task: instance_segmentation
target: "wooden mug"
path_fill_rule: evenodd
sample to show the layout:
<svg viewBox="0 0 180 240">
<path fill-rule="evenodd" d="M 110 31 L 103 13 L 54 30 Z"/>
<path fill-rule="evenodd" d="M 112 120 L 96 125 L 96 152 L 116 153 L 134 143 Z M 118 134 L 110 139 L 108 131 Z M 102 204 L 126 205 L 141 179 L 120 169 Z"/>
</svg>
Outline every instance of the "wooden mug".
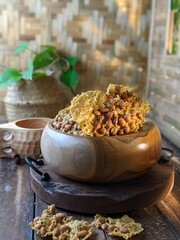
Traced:
<svg viewBox="0 0 180 240">
<path fill-rule="evenodd" d="M 12 159 L 15 155 L 19 155 L 20 158 L 24 158 L 26 155 L 34 157 L 38 156 L 41 152 L 40 147 L 40 140 L 42 132 L 45 126 L 50 120 L 49 118 L 44 118 L 38 117 L 40 118 L 30 118 L 22 119 L 7 123 L 3 124 L 0 124 L 0 157 L 12 157 Z"/>
</svg>

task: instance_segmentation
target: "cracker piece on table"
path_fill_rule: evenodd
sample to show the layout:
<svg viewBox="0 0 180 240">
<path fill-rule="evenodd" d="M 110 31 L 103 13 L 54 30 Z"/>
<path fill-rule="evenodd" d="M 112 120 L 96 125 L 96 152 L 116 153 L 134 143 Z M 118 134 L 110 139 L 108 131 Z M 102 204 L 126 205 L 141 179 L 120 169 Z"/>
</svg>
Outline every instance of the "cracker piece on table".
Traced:
<svg viewBox="0 0 180 240">
<path fill-rule="evenodd" d="M 124 239 L 128 239 L 133 236 L 137 234 L 138 234 L 144 230 L 141 225 L 140 223 L 135 223 L 135 221 L 131 218 L 126 215 L 123 216 L 123 217 L 115 219 L 109 217 L 105 217 L 99 214 L 97 214 L 94 219 L 93 224 L 97 227 L 104 230 L 108 235 L 112 236 L 123 237 Z"/>
<path fill-rule="evenodd" d="M 56 213 L 55 205 L 53 204 L 49 206 L 48 207 L 48 208 L 43 211 L 41 216 L 39 216 L 35 217 L 33 221 L 29 223 L 32 229 L 36 231 L 36 232 L 39 236 L 45 238 L 43 237 L 52 236 L 52 240 L 85 240 L 89 238 L 92 234 L 92 231 L 94 227 L 86 221 L 82 220 L 74 220 L 72 216 L 68 216 L 64 213 Z"/>
</svg>

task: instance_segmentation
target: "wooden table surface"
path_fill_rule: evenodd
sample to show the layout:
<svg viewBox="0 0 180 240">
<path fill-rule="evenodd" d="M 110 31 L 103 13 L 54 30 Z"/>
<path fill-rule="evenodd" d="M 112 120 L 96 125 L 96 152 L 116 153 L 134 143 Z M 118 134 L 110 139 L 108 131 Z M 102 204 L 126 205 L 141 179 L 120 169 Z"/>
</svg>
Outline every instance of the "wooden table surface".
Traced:
<svg viewBox="0 0 180 240">
<path fill-rule="evenodd" d="M 0 158 L 0 240 L 39 240 L 41 239 L 33 232 L 29 226 L 29 222 L 32 221 L 35 216 L 41 215 L 42 212 L 48 205 L 41 201 L 33 192 L 30 185 L 29 168 L 26 164 L 16 165 L 13 159 Z M 171 192 L 161 201 L 150 207 L 126 214 L 131 217 L 137 222 L 141 223 L 144 229 L 142 233 L 131 238 L 133 240 L 174 240 L 180 239 L 180 176 L 178 172 L 175 173 L 175 183 Z M 96 229 L 90 239 L 91 240 L 104 240 L 117 239 L 119 238 L 109 236 L 100 230 Z M 180 154 L 180 150 L 168 141 L 164 139 L 163 142 L 165 146 L 174 150 L 175 154 L 175 158 L 179 160 Z M 71 215 L 78 219 L 84 219 L 90 222 L 93 218 L 93 215 L 81 214 L 67 212 L 68 215 Z M 117 214 L 115 215 L 111 215 L 111 217 L 119 217 L 123 214 Z M 66 212 L 61 209 L 58 209 L 57 212 Z"/>
</svg>

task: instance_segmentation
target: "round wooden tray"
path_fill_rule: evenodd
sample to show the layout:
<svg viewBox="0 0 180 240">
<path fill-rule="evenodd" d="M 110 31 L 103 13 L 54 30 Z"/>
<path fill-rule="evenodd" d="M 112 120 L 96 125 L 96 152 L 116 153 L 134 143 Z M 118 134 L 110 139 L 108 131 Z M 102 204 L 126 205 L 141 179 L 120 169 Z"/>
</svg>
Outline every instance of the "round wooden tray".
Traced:
<svg viewBox="0 0 180 240">
<path fill-rule="evenodd" d="M 103 214 L 110 213 L 114 213 L 127 212 L 147 207 L 164 198 L 172 189 L 174 181 L 174 170 L 170 162 L 165 164 L 158 164 L 144 175 L 136 179 L 120 183 L 102 184 L 93 184 L 83 183 L 68 179 L 63 177 L 52 170 L 46 165 L 38 167 L 39 170 L 43 172 L 48 172 L 51 178 L 48 182 L 41 181 L 41 177 L 34 170 L 30 169 L 31 181 L 31 185 L 33 190 L 37 195 L 40 198 L 48 204 L 54 204 L 58 207 L 66 210 L 84 213 L 94 214 L 99 213 Z"/>
</svg>

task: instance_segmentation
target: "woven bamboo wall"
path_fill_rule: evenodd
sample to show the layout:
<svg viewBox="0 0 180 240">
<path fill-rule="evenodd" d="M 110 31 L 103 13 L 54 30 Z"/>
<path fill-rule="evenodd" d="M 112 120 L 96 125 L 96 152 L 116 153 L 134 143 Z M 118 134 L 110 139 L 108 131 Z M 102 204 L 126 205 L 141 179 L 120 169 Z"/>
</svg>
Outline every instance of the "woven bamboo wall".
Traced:
<svg viewBox="0 0 180 240">
<path fill-rule="evenodd" d="M 150 94 L 149 100 L 151 104 L 152 108 L 151 114 L 154 120 L 157 124 L 163 134 L 175 144 L 180 148 L 180 58 L 177 56 L 167 55 L 167 44 L 166 39 L 168 39 L 168 21 L 169 17 L 168 14 L 170 11 L 170 6 L 167 5 L 167 0 L 162 0 L 160 1 L 156 0 L 154 22 L 154 38 L 152 52 L 152 63 L 151 67 L 150 88 Z"/>
<path fill-rule="evenodd" d="M 78 56 L 79 61 L 77 69 L 80 75 L 80 82 L 77 89 L 79 92 L 91 89 L 105 89 L 110 82 L 123 83 L 129 85 L 137 85 L 143 92 L 146 81 L 147 56 L 148 46 L 148 39 L 150 20 L 150 0 L 66 0 L 7 0 L 0 0 L 0 21 L 1 25 L 0 32 L 0 62 L 9 67 L 17 67 L 18 63 L 17 58 L 11 55 L 14 47 L 23 42 L 30 41 L 31 48 L 37 49 L 39 45 L 46 44 L 54 44 L 69 54 Z M 29 56 L 29 51 L 21 59 L 21 65 L 26 67 Z"/>
</svg>

